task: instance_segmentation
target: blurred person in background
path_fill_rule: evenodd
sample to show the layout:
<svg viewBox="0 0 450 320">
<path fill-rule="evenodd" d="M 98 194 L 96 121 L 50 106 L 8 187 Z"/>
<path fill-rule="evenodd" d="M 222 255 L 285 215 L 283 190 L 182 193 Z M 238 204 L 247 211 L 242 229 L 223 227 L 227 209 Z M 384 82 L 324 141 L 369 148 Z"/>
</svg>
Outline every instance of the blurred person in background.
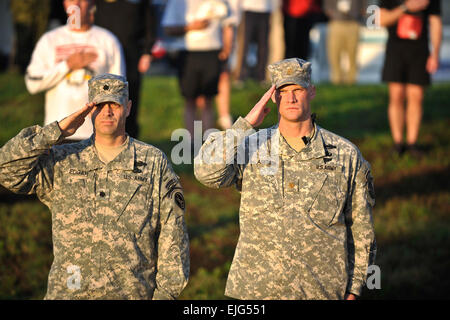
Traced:
<svg viewBox="0 0 450 320">
<path fill-rule="evenodd" d="M 223 37 L 229 33 L 224 29 L 233 27 L 225 22 L 231 13 L 227 2 L 220 0 L 169 0 L 166 7 L 162 22 L 166 35 L 177 38 L 171 48 L 179 50 L 177 65 L 180 90 L 185 102 L 185 111 L 184 118 L 186 128 L 193 138 L 194 132 L 194 124 L 197 108 L 201 110 L 201 116 L 203 131 L 214 127 L 214 115 L 212 107 L 212 100 L 217 94 L 222 61 L 227 59 L 231 49 L 230 37 Z M 201 103 L 197 104 L 200 96 Z"/>
<path fill-rule="evenodd" d="M 280 60 L 284 59 L 285 53 L 284 30 L 283 21 L 282 0 L 272 0 L 272 10 L 270 18 L 269 44 L 269 51 L 267 64 L 270 64 Z M 266 68 L 266 79 L 270 79 L 270 73 Z"/>
<path fill-rule="evenodd" d="M 10 0 L 0 0 L 0 30 L 3 30 L 0 34 L 0 72 L 7 71 L 10 63 L 10 57 L 12 52 L 13 40 L 13 30 L 12 17 L 10 7 Z"/>
<path fill-rule="evenodd" d="M 327 37 L 327 44 L 328 60 L 330 68 L 330 79 L 333 84 L 352 84 L 356 81 L 358 69 L 357 62 L 358 47 L 360 31 L 360 24 L 365 14 L 367 6 L 367 1 L 355 0 L 324 0 L 324 9 L 326 14 L 329 18 Z M 342 60 L 344 55 L 348 56 L 349 67 L 348 71 L 344 70 Z"/>
<path fill-rule="evenodd" d="M 230 11 L 230 15 L 224 22 L 224 26 L 222 30 L 223 34 L 223 47 L 219 57 L 221 61 L 221 70 L 218 85 L 218 94 L 216 97 L 216 103 L 218 114 L 218 118 L 217 123 L 219 127 L 225 130 L 231 128 L 233 121 L 230 111 L 231 80 L 230 69 L 230 58 L 233 48 L 236 31 L 239 24 L 240 12 L 240 4 L 241 0 L 227 0 Z"/>
<path fill-rule="evenodd" d="M 439 59 L 442 35 L 441 5 L 440 0 L 380 0 L 380 24 L 388 28 L 389 33 L 382 76 L 382 80 L 388 83 L 389 91 L 389 98 L 388 115 L 394 146 L 394 152 L 399 155 L 408 152 L 415 157 L 423 156 L 423 151 L 417 144 L 423 111 L 423 100 L 426 87 L 430 85 L 431 81 L 430 75 L 436 72 L 439 67 Z M 403 135 L 406 125 L 406 143 Z"/>
<path fill-rule="evenodd" d="M 126 74 L 121 45 L 115 36 L 110 32 L 93 24 L 94 0 L 64 0 L 63 4 L 68 16 L 68 23 L 44 34 L 39 40 L 33 52 L 31 61 L 27 69 L 25 81 L 28 90 L 32 95 L 45 90 L 45 114 L 44 125 L 60 120 L 72 113 L 87 101 L 87 90 L 88 80 L 95 75 L 103 73 Z M 75 134 L 68 139 L 73 140 L 83 140 L 89 138 L 94 130 L 91 123 L 85 122 Z"/>
<path fill-rule="evenodd" d="M 224 0 L 228 2 L 230 12 L 230 16 L 224 20 L 222 32 L 223 32 L 223 46 L 222 50 L 219 54 L 220 64 L 220 73 L 218 83 L 218 93 L 215 100 L 218 114 L 217 125 L 224 130 L 228 129 L 232 126 L 233 120 L 230 111 L 231 80 L 230 67 L 230 56 L 234 48 L 234 43 L 236 31 L 239 24 L 240 8 L 240 0 Z M 197 104 L 204 108 L 205 100 L 203 96 L 202 96 L 197 99 Z"/>
<path fill-rule="evenodd" d="M 266 76 L 266 68 L 268 59 L 269 49 L 268 44 L 269 40 L 270 20 L 270 16 L 273 9 L 272 6 L 272 0 L 241 0 L 241 7 L 244 18 L 243 46 L 240 67 L 239 81 L 244 81 L 249 78 L 253 78 L 258 81 L 264 83 Z M 251 75 L 250 67 L 247 60 L 249 49 L 251 43 L 256 43 L 257 47 L 257 60 L 255 68 L 255 74 Z"/>
<path fill-rule="evenodd" d="M 130 115 L 127 119 L 127 133 L 133 137 L 138 138 L 139 133 L 138 114 L 140 98 L 140 92 L 142 76 L 149 70 L 153 58 L 151 52 L 156 39 L 157 18 L 154 7 L 151 0 L 95 0 L 95 4 L 97 8 L 95 15 L 95 23 L 99 26 L 111 31 L 119 40 L 123 48 L 127 73 L 127 78 L 130 88 L 130 98 L 133 102 L 134 108 L 132 108 Z"/>
<path fill-rule="evenodd" d="M 303 59 L 308 59 L 311 53 L 310 50 L 310 31 L 314 24 L 318 15 L 321 11 L 320 0 L 283 0 L 284 25 L 285 47 L 285 58 L 290 58 L 297 57 Z"/>
</svg>

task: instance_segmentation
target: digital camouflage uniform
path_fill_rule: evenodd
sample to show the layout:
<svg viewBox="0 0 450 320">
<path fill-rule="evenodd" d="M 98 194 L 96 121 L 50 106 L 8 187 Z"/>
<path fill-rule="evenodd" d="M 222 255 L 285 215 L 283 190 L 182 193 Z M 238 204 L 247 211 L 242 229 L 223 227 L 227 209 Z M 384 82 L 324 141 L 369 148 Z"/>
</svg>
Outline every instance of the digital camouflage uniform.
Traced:
<svg viewBox="0 0 450 320">
<path fill-rule="evenodd" d="M 205 185 L 214 188 L 228 187 L 234 185 L 241 191 L 241 199 L 239 217 L 240 235 L 228 278 L 225 295 L 240 299 L 343 299 L 346 292 L 359 295 L 365 283 L 368 266 L 373 263 L 376 247 L 372 217 L 372 208 L 375 203 L 370 165 L 362 156 L 357 147 L 345 139 L 314 124 L 314 134 L 301 152 L 297 152 L 289 146 L 276 126 L 255 132 L 245 119 L 239 118 L 232 127 L 229 133 L 223 132 L 212 133 L 202 147 L 194 162 L 195 177 Z M 223 160 L 215 163 L 209 160 L 208 155 L 217 155 L 221 144 L 233 146 L 234 152 L 219 151 Z M 238 149 L 245 150 L 245 160 L 241 165 L 238 159 Z M 249 147 L 251 139 L 258 142 L 254 151 Z M 264 154 L 270 151 L 270 157 L 255 157 Z"/>
<path fill-rule="evenodd" d="M 127 147 L 113 160 L 106 165 L 99 160 L 93 138 L 72 144 L 56 145 L 62 138 L 60 129 L 56 121 L 44 127 L 35 126 L 24 129 L 0 149 L 0 184 L 17 193 L 36 193 L 40 200 L 49 207 L 52 214 L 52 231 L 54 260 L 48 278 L 47 299 L 172 299 L 177 298 L 187 283 L 189 272 L 189 245 L 184 216 L 185 207 L 182 188 L 179 181 L 164 153 L 152 146 L 136 140 L 130 137 Z"/>
</svg>

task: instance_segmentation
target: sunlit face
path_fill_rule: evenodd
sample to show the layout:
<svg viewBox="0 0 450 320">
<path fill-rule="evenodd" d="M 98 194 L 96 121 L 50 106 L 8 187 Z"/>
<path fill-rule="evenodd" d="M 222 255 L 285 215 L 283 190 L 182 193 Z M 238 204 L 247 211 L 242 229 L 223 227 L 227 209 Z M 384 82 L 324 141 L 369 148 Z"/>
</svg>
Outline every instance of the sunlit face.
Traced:
<svg viewBox="0 0 450 320">
<path fill-rule="evenodd" d="M 80 13 L 79 19 L 80 19 L 79 23 L 82 25 L 90 24 L 91 20 L 91 11 L 94 5 L 93 0 L 64 0 L 64 2 L 63 2 L 66 13 L 71 6 L 75 6 L 79 7 L 79 15 Z M 70 10 L 68 14 L 71 16 L 77 13 L 75 12 L 77 11 Z"/>
<path fill-rule="evenodd" d="M 312 86 L 307 89 L 295 84 L 290 84 L 281 87 L 275 91 L 275 93 L 271 99 L 277 104 L 280 118 L 286 121 L 292 122 L 296 122 L 308 120 L 311 116 L 310 102 L 315 96 L 315 88 Z"/>
<path fill-rule="evenodd" d="M 131 107 L 131 101 L 129 101 L 126 107 L 114 102 L 104 102 L 97 105 L 92 111 L 91 116 L 92 121 L 95 131 L 96 136 L 105 136 L 114 137 L 119 136 L 125 134 L 125 127 L 126 119 L 130 113 Z"/>
</svg>

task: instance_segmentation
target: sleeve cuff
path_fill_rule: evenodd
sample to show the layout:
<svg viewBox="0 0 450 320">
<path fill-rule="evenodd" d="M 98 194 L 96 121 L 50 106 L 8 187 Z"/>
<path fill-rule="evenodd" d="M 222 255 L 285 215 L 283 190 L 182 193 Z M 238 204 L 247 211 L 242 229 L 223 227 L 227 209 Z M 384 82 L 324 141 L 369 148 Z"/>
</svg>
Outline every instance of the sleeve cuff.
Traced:
<svg viewBox="0 0 450 320">
<path fill-rule="evenodd" d="M 348 284 L 346 292 L 349 293 L 353 294 L 357 296 L 360 296 L 363 288 L 365 284 L 365 281 L 355 280 L 350 280 L 349 284 Z"/>
<path fill-rule="evenodd" d="M 173 297 L 168 294 L 165 293 L 164 290 L 155 289 L 152 299 L 153 300 L 176 300 Z"/>
<path fill-rule="evenodd" d="M 253 129 L 253 127 L 245 118 L 239 117 L 232 126 L 231 128 L 236 130 L 248 130 Z"/>
<path fill-rule="evenodd" d="M 43 127 L 42 134 L 43 132 L 43 138 L 45 142 L 46 145 L 50 147 L 56 144 L 62 140 L 63 140 L 63 138 L 61 130 L 57 121 L 55 121 Z"/>
</svg>

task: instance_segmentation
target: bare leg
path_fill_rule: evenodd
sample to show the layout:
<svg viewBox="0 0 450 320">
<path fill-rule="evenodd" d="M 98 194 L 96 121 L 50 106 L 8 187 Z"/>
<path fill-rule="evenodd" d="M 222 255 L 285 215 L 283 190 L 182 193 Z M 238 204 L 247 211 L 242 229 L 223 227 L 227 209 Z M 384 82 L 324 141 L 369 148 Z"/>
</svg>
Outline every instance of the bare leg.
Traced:
<svg viewBox="0 0 450 320">
<path fill-rule="evenodd" d="M 202 121 L 202 125 L 203 131 L 205 131 L 209 129 L 214 127 L 214 118 L 212 104 L 212 97 L 205 97 L 204 100 L 205 103 L 202 111 L 202 115 L 201 117 Z"/>
<path fill-rule="evenodd" d="M 392 137 L 395 144 L 399 144 L 403 143 L 403 131 L 405 123 L 405 114 L 404 107 L 405 97 L 406 85 L 401 83 L 392 83 L 392 81 L 389 85 L 389 100 L 388 115 Z"/>
<path fill-rule="evenodd" d="M 219 79 L 218 88 L 218 95 L 216 96 L 216 100 L 218 115 L 218 120 L 219 126 L 223 129 L 229 129 L 232 124 L 230 113 L 230 75 L 229 71 L 223 71 L 220 75 Z"/>
<path fill-rule="evenodd" d="M 423 86 L 411 84 L 407 84 L 406 89 L 407 102 L 406 115 L 406 141 L 408 145 L 414 145 L 417 141 L 418 138 L 423 111 L 422 106 L 424 95 L 425 88 Z"/>
<path fill-rule="evenodd" d="M 196 100 L 194 99 L 186 99 L 185 102 L 185 112 L 184 116 L 186 129 L 188 130 L 191 135 L 191 137 L 194 137 L 194 125 L 196 106 Z"/>
</svg>

